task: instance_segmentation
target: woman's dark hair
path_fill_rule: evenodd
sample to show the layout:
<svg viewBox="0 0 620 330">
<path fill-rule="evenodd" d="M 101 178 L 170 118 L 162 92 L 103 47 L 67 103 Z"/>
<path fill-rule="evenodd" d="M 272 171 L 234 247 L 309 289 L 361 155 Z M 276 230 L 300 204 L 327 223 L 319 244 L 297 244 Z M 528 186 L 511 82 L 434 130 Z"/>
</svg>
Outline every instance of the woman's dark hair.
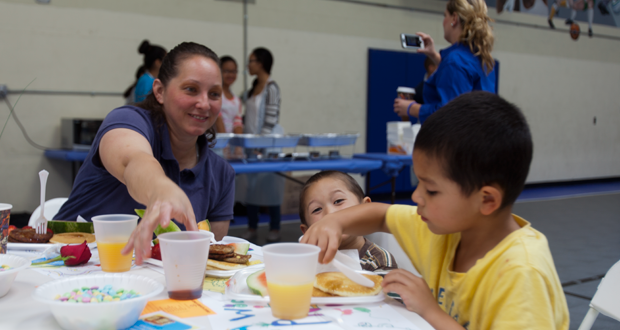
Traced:
<svg viewBox="0 0 620 330">
<path fill-rule="evenodd" d="M 183 42 L 172 49 L 164 58 L 157 78 L 162 82 L 163 86 L 167 86 L 171 79 L 178 75 L 178 67 L 183 61 L 193 56 L 201 56 L 213 60 L 219 68 L 220 62 L 217 54 L 207 47 L 203 45 L 192 42 Z M 136 105 L 151 112 L 151 116 L 158 127 L 162 125 L 166 122 L 165 112 L 162 105 L 158 102 L 153 93 L 149 93 L 145 100 Z M 205 132 L 207 139 L 210 144 L 215 138 L 216 132 L 213 126 Z"/>
<path fill-rule="evenodd" d="M 151 69 L 156 60 L 164 61 L 163 60 L 167 52 L 163 47 L 156 45 L 151 45 L 148 40 L 145 39 L 139 46 L 138 51 L 140 54 L 144 54 L 143 65 L 138 68 L 136 72 L 136 79 L 134 83 L 127 88 L 123 94 L 123 98 L 128 98 L 135 87 L 140 77 L 147 71 Z"/>
<path fill-rule="evenodd" d="M 363 190 L 355 180 L 349 174 L 338 171 L 332 170 L 328 170 L 326 171 L 318 172 L 308 179 L 308 180 L 304 185 L 300 193 L 299 214 L 302 224 L 307 225 L 306 214 L 306 198 L 307 190 L 315 183 L 323 179 L 328 178 L 332 178 L 337 179 L 341 181 L 345 184 L 347 190 L 352 193 L 357 197 L 359 202 L 362 202 L 365 196 Z"/>
<path fill-rule="evenodd" d="M 153 45 L 149 43 L 149 41 L 145 39 L 139 46 L 138 51 L 140 54 L 144 54 L 143 65 L 145 70 L 150 70 L 157 59 L 158 60 L 163 61 L 164 57 L 166 56 L 166 52 L 165 48 L 157 45 Z"/>
<path fill-rule="evenodd" d="M 525 117 L 517 107 L 498 96 L 489 92 L 475 91 L 459 96 L 431 115 L 423 124 L 415 140 L 414 152 L 422 152 L 426 157 L 436 160 L 443 170 L 444 175 L 457 184 L 466 197 L 486 185 L 497 184 L 503 191 L 501 209 L 513 205 L 523 188 L 528 174 L 533 152 L 533 144 L 531 134 Z"/>
<path fill-rule="evenodd" d="M 235 65 L 236 66 L 238 66 L 236 61 L 233 57 L 226 55 L 227 56 L 222 56 L 220 59 L 220 66 L 221 68 L 224 64 L 224 63 L 232 61 Z"/>
<path fill-rule="evenodd" d="M 253 50 L 252 53 L 256 58 L 257 62 L 261 63 L 263 69 L 269 74 L 271 73 L 271 69 L 273 64 L 273 57 L 271 53 L 267 48 L 260 47 Z M 248 98 L 252 96 L 254 92 L 255 88 L 258 83 L 258 79 L 254 79 L 252 86 L 247 96 Z"/>
<path fill-rule="evenodd" d="M 146 70 L 145 70 L 144 66 L 140 66 L 137 70 L 135 74 L 135 82 L 127 88 L 123 95 L 124 98 L 128 98 L 131 94 L 131 93 L 137 84 L 138 79 L 144 74 Z"/>
</svg>

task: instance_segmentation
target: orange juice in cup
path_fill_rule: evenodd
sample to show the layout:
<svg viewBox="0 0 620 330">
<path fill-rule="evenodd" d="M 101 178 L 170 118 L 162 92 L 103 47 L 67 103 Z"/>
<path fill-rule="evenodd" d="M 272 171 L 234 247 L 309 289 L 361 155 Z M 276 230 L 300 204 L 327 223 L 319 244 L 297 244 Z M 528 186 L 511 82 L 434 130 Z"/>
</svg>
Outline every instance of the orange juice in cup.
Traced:
<svg viewBox="0 0 620 330">
<path fill-rule="evenodd" d="M 295 284 L 281 284 L 268 281 L 267 283 L 270 300 L 270 304 L 273 316 L 282 319 L 286 319 L 290 320 L 303 318 L 307 316 L 313 289 L 313 281 L 307 283 Z"/>
<path fill-rule="evenodd" d="M 132 261 L 132 253 L 122 256 L 121 251 L 128 241 L 131 234 L 137 225 L 138 215 L 111 214 L 107 215 L 96 216 L 92 218 L 100 261 L 103 272 L 124 272 L 130 270 Z"/>
<path fill-rule="evenodd" d="M 121 251 L 127 243 L 127 237 L 123 240 L 111 240 L 104 242 L 97 241 L 97 247 L 101 265 L 103 272 L 124 272 L 130 270 L 132 262 L 132 254 L 122 255 Z"/>
<path fill-rule="evenodd" d="M 296 243 L 279 243 L 264 246 L 262 250 L 264 258 L 266 276 L 271 308 L 273 317 L 291 320 L 303 318 L 308 315 L 313 285 L 315 279 L 318 260 L 319 247 L 312 245 Z"/>
</svg>

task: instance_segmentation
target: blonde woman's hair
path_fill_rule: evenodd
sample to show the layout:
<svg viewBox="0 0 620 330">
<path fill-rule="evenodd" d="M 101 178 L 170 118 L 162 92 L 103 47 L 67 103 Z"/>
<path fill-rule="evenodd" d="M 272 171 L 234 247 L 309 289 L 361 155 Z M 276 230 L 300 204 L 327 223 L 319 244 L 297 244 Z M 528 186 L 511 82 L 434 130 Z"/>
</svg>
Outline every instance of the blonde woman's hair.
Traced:
<svg viewBox="0 0 620 330">
<path fill-rule="evenodd" d="M 494 41 L 493 33 L 489 22 L 493 21 L 487 14 L 487 7 L 484 0 L 449 0 L 447 6 L 447 11 L 451 14 L 458 14 L 463 31 L 458 41 L 468 45 L 475 56 L 479 56 L 482 60 L 482 64 L 487 74 L 493 70 L 495 62 L 491 55 Z"/>
</svg>

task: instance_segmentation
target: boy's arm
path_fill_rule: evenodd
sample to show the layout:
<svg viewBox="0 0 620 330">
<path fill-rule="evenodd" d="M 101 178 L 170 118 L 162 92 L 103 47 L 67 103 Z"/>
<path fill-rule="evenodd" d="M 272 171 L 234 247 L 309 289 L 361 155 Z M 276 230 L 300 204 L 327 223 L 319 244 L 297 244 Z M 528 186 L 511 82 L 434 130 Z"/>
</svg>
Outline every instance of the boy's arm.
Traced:
<svg viewBox="0 0 620 330">
<path fill-rule="evenodd" d="M 364 203 L 327 215 L 308 229 L 300 242 L 320 246 L 319 262 L 324 263 L 329 263 L 335 255 L 339 247 L 342 234 L 347 234 L 357 236 L 367 235 L 376 232 L 390 232 L 385 220 L 385 218 L 388 208 L 392 205 L 380 203 Z"/>
<path fill-rule="evenodd" d="M 439 307 L 425 280 L 403 269 L 396 269 L 387 274 L 384 278 L 382 284 L 384 292 L 392 292 L 399 295 L 408 310 L 417 313 L 436 329 L 444 329 L 448 330 L 453 329 L 463 330 L 463 327 Z"/>
</svg>

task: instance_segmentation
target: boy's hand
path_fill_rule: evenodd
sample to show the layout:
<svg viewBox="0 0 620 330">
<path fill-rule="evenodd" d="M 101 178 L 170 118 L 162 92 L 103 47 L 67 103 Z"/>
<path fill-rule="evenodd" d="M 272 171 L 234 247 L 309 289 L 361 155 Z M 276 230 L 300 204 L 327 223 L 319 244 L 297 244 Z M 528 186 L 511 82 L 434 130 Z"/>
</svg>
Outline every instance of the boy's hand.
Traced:
<svg viewBox="0 0 620 330">
<path fill-rule="evenodd" d="M 302 239 L 300 243 L 316 245 L 321 248 L 321 252 L 319 254 L 319 262 L 323 264 L 331 262 L 338 250 L 343 231 L 339 223 L 335 219 L 331 219 L 334 214 L 329 214 L 316 223 L 309 227 Z"/>
<path fill-rule="evenodd" d="M 440 309 L 425 280 L 403 269 L 397 269 L 389 272 L 384 278 L 382 285 L 384 291 L 399 294 L 408 310 L 416 313 L 426 319 L 428 312 L 434 309 Z"/>
</svg>

